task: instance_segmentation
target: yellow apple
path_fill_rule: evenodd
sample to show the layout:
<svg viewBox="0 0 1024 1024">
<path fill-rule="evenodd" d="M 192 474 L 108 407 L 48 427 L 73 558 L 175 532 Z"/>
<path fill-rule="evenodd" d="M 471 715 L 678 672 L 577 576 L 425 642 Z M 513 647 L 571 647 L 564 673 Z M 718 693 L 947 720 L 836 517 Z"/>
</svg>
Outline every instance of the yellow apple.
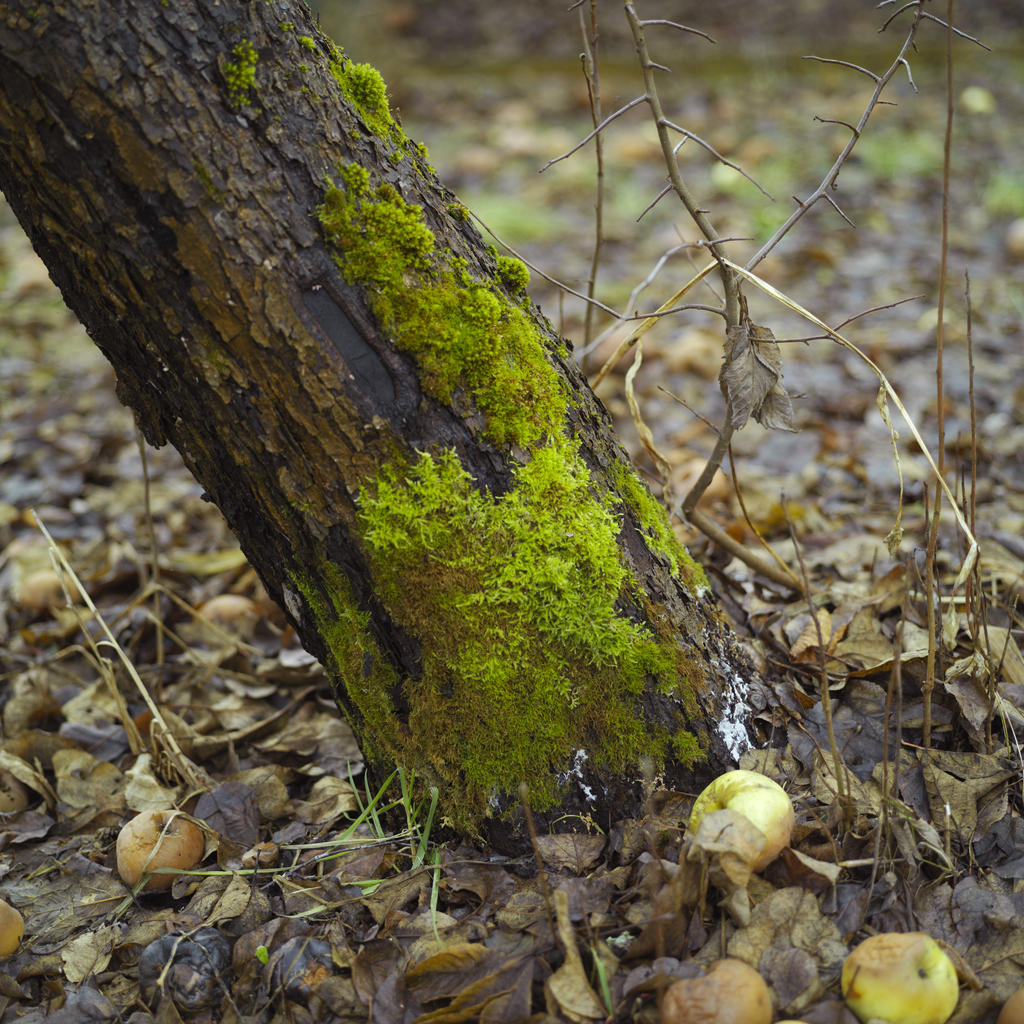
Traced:
<svg viewBox="0 0 1024 1024">
<path fill-rule="evenodd" d="M 792 802 L 782 787 L 768 777 L 757 772 L 739 769 L 728 772 L 715 779 L 697 798 L 692 809 L 689 824 L 690 831 L 696 833 L 701 820 L 711 812 L 728 809 L 743 815 L 765 835 L 765 847 L 751 865 L 752 870 L 759 871 L 777 857 L 790 840 L 795 820 Z"/>
<path fill-rule="evenodd" d="M 955 1010 L 959 995 L 957 975 L 951 960 L 933 938 L 921 932 L 907 933 L 887 933 L 871 936 L 854 949 L 844 962 L 841 978 L 841 990 L 847 1005 L 863 1022 L 879 1017 L 893 1024 L 944 1024 Z"/>
</svg>

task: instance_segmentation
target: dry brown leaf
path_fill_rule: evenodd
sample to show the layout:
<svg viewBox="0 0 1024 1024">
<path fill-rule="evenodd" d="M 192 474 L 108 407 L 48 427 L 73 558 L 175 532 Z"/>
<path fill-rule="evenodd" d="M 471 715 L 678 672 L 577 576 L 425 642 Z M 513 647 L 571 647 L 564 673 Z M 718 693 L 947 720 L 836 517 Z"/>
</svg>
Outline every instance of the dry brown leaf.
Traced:
<svg viewBox="0 0 1024 1024">
<path fill-rule="evenodd" d="M 84 750 L 61 750 L 54 753 L 53 762 L 56 779 L 56 790 L 59 800 L 74 809 L 119 810 L 124 809 L 124 776 L 116 767 L 108 762 L 98 760 Z"/>
<path fill-rule="evenodd" d="M 116 925 L 107 925 L 92 931 L 87 931 L 70 940 L 60 951 L 61 959 L 67 980 L 73 984 L 79 984 L 89 977 L 104 972 L 109 965 L 115 942 L 120 941 L 120 928 Z"/>
<path fill-rule="evenodd" d="M 751 416 L 764 427 L 794 431 L 792 403 L 782 383 L 781 356 L 772 331 L 745 319 L 739 326 L 729 328 L 725 341 L 724 362 L 719 376 L 720 384 L 731 406 L 733 428 L 738 430 L 744 426 Z"/>
<path fill-rule="evenodd" d="M 559 939 L 565 952 L 565 963 L 545 982 L 545 992 L 549 1014 L 560 1014 L 574 1022 L 604 1019 L 607 1015 L 607 1011 L 590 985 L 576 944 L 575 935 L 569 919 L 568 896 L 564 891 L 558 890 L 553 894 Z"/>
<path fill-rule="evenodd" d="M 809 660 L 802 656 L 809 653 L 812 658 L 816 658 L 821 650 L 830 651 L 834 646 L 831 613 L 826 609 L 820 608 L 815 610 L 813 619 L 809 614 L 807 624 L 790 649 L 790 656 L 797 661 Z"/>
<path fill-rule="evenodd" d="M 537 845 L 544 863 L 555 870 L 567 870 L 579 876 L 597 862 L 606 844 L 605 836 L 582 833 L 561 833 L 561 834 L 537 836 Z"/>
<path fill-rule="evenodd" d="M 357 809 L 358 805 L 355 795 L 355 791 L 350 781 L 332 776 L 325 776 L 318 779 L 312 787 L 307 800 L 293 802 L 292 813 L 296 820 L 309 824 L 322 825 L 334 820 L 343 814 Z"/>
</svg>

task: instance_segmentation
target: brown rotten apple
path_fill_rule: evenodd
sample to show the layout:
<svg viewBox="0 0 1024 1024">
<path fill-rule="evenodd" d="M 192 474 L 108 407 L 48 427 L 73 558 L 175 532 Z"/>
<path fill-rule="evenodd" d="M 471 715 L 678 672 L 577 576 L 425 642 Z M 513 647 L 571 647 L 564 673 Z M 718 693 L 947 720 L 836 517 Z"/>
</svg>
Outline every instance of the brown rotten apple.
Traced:
<svg viewBox="0 0 1024 1024">
<path fill-rule="evenodd" d="M 20 911 L 0 899 L 0 957 L 8 956 L 17 949 L 24 934 L 24 921 Z"/>
<path fill-rule="evenodd" d="M 183 872 L 195 868 L 203 858 L 205 843 L 202 830 L 179 811 L 169 810 L 149 810 L 141 813 L 122 827 L 116 842 L 116 858 L 119 875 L 126 884 L 133 888 L 145 874 L 153 872 L 159 868 L 172 868 Z M 156 891 L 169 888 L 178 875 L 170 872 L 151 875 L 144 887 L 144 891 Z"/>
<path fill-rule="evenodd" d="M 662 1005 L 660 1024 L 770 1024 L 773 1013 L 768 987 L 757 971 L 744 962 L 733 958 L 725 958 L 711 963 L 705 975 L 676 981 L 666 990 Z"/>
</svg>

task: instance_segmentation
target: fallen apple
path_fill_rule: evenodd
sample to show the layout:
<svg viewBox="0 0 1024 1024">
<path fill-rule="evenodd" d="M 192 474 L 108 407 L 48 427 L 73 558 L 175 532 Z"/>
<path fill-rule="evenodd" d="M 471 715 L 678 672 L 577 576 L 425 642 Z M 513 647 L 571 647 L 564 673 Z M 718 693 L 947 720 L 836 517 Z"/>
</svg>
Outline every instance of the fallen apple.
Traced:
<svg viewBox="0 0 1024 1024">
<path fill-rule="evenodd" d="M 710 783 L 694 802 L 689 823 L 690 832 L 696 833 L 702 819 L 711 812 L 728 809 L 743 815 L 765 835 L 764 849 L 751 863 L 751 870 L 759 871 L 777 857 L 790 840 L 795 820 L 792 802 L 782 787 L 766 776 L 753 771 L 739 769 L 727 772 Z"/>
<path fill-rule="evenodd" d="M 995 1024 L 1024 1024 L 1024 987 L 1012 994 L 1003 1006 Z"/>
<path fill-rule="evenodd" d="M 18 947 L 24 934 L 24 920 L 22 915 L 17 909 L 0 899 L 0 957 L 5 957 L 14 952 Z"/>
<path fill-rule="evenodd" d="M 6 770 L 0 770 L 0 813 L 9 814 L 18 812 L 27 808 L 30 798 L 28 790 L 19 780 Z"/>
<path fill-rule="evenodd" d="M 769 990 L 759 973 L 743 961 L 731 957 L 712 962 L 703 976 L 676 981 L 666 990 L 662 1004 L 660 1024 L 759 1024 L 771 1024 L 773 1011 Z"/>
<path fill-rule="evenodd" d="M 885 933 L 869 937 L 854 949 L 844 962 L 841 978 L 841 992 L 848 1006 L 863 1022 L 878 1017 L 893 1024 L 944 1024 L 952 1014 L 958 1002 L 959 990 L 956 972 L 951 960 L 934 939 L 921 932 L 907 933 Z"/>
<path fill-rule="evenodd" d="M 133 889 L 144 875 L 158 868 L 173 868 L 183 872 L 195 868 L 203 858 L 205 842 L 202 830 L 179 811 L 167 810 L 149 810 L 142 812 L 122 827 L 116 842 L 116 856 L 118 872 L 122 880 Z M 177 875 L 169 872 L 151 875 L 144 887 L 144 891 L 156 891 L 169 888 Z"/>
</svg>

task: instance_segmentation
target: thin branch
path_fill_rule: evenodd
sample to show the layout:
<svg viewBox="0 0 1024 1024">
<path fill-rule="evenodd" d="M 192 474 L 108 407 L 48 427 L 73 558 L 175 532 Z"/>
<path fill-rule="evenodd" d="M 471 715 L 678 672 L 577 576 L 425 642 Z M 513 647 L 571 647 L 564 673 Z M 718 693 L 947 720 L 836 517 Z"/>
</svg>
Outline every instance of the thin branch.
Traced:
<svg viewBox="0 0 1024 1024">
<path fill-rule="evenodd" d="M 903 304 L 921 299 L 925 297 L 923 293 L 918 295 L 905 297 L 901 299 L 888 303 L 870 308 L 857 313 L 836 325 L 833 330 L 838 331 L 856 320 L 875 313 L 895 308 Z"/>
<path fill-rule="evenodd" d="M 726 158 L 707 142 L 695 134 L 666 119 L 663 123 L 668 127 L 681 134 L 687 139 L 692 139 L 722 163 L 736 171 L 749 181 L 770 200 L 775 201 L 773 197 L 754 179 L 737 165 Z M 677 152 L 682 143 L 679 143 L 673 149 L 673 157 Z"/>
<path fill-rule="evenodd" d="M 896 57 L 888 69 L 877 78 L 875 87 L 850 138 L 816 189 L 799 206 L 745 265 L 745 269 L 752 270 L 761 262 L 818 201 L 827 195 L 835 185 L 840 170 L 854 149 L 875 107 L 881 102 L 880 96 L 905 59 L 905 55 L 913 44 L 920 20 L 920 12 L 918 12 Z M 919 6 L 917 0 L 903 8 Z"/>
<path fill-rule="evenodd" d="M 846 221 L 855 230 L 856 226 L 852 220 L 845 214 L 831 195 L 826 194 L 823 198 L 828 202 L 844 221 Z"/>
<path fill-rule="evenodd" d="M 848 122 L 840 119 L 836 119 L 824 118 L 818 115 L 814 115 L 814 120 L 823 124 L 837 124 L 847 128 L 852 133 L 856 134 L 856 128 Z"/>
<path fill-rule="evenodd" d="M 664 386 L 659 384 L 657 389 L 682 406 L 696 418 L 702 421 L 714 434 L 718 435 L 719 431 L 713 422 L 681 398 Z"/>
<path fill-rule="evenodd" d="M 730 266 L 738 275 L 778 301 L 787 308 L 803 317 L 828 334 L 831 338 L 856 356 L 869 367 L 876 376 L 880 385 L 880 396 L 884 393 L 897 409 L 905 422 L 920 452 L 935 476 L 938 484 L 948 500 L 957 523 L 968 543 L 968 550 L 953 587 L 961 588 L 977 562 L 980 548 L 977 540 L 967 523 L 956 498 L 932 457 L 928 447 L 895 389 L 882 370 L 865 352 L 814 314 L 755 274 L 745 268 L 730 262 Z"/>
<path fill-rule="evenodd" d="M 740 321 L 740 291 L 737 277 L 725 264 L 725 255 L 718 244 L 710 242 L 719 235 L 683 180 L 673 152 L 665 116 L 651 69 L 652 63 L 646 41 L 643 26 L 632 2 L 626 2 L 625 12 L 630 25 L 643 75 L 645 88 L 645 97 L 655 122 L 671 184 L 700 231 L 709 242 L 709 249 L 718 266 L 726 297 L 726 319 L 728 325 L 738 325 Z"/>
<path fill-rule="evenodd" d="M 587 88 L 593 122 L 596 127 L 602 120 L 601 113 L 602 109 L 598 65 L 598 35 L 596 6 L 597 0 L 590 0 L 590 31 L 588 35 L 586 20 L 581 6 L 579 17 L 584 50 L 581 56 L 582 67 Z M 604 213 L 604 172 L 603 137 L 599 132 L 595 137 L 595 160 L 596 166 L 594 240 L 589 277 L 587 281 L 586 292 L 590 299 L 594 299 L 601 258 L 601 254 L 604 237 L 603 217 Z M 585 308 L 583 342 L 585 347 L 592 338 L 595 306 L 589 302 Z"/>
<path fill-rule="evenodd" d="M 828 64 L 833 64 L 849 68 L 859 72 L 867 76 L 877 83 L 879 79 L 878 75 L 856 64 L 842 60 L 830 58 L 825 58 L 814 55 L 805 55 L 800 59 L 810 60 Z"/>
<path fill-rule="evenodd" d="M 888 18 L 878 30 L 879 34 L 885 31 L 891 23 L 905 11 L 911 8 L 921 8 L 921 0 L 911 0 L 899 8 Z M 920 9 L 915 17 L 915 22 L 921 15 Z"/>
<path fill-rule="evenodd" d="M 636 219 L 637 224 L 649 212 L 654 208 L 661 199 L 672 192 L 672 186 L 670 184 L 665 186 L 657 196 L 641 213 Z"/>
<path fill-rule="evenodd" d="M 945 473 L 945 439 L 946 433 L 944 393 L 944 319 L 948 274 L 949 236 L 949 197 L 954 109 L 953 40 L 952 18 L 953 0 L 947 0 L 948 21 L 946 25 L 946 110 L 940 228 L 940 251 L 937 313 L 935 370 L 937 405 L 937 472 L 940 477 Z M 935 579 L 935 564 L 942 505 L 941 500 L 937 500 L 927 539 L 925 590 L 929 633 L 925 675 L 922 685 L 923 716 L 922 727 L 922 743 L 925 748 L 930 747 L 932 718 L 932 695 L 936 680 L 937 643 L 934 633 L 934 614 L 933 588 L 937 586 Z"/>
<path fill-rule="evenodd" d="M 671 306 L 667 304 L 650 312 L 622 313 L 596 299 L 592 298 L 550 275 L 501 238 L 477 214 L 469 211 L 476 221 L 502 248 L 525 264 L 534 273 L 561 291 L 590 304 L 615 318 L 617 322 L 644 320 L 656 320 L 671 313 L 689 309 L 712 312 L 718 315 L 725 315 L 721 308 L 696 304 L 681 306 Z M 688 288 L 704 278 L 716 265 L 710 264 L 672 297 L 674 303 Z M 679 247 L 710 248 L 710 243 L 702 240 Z M 595 343 L 603 339 L 603 334 Z"/>
<path fill-rule="evenodd" d="M 690 289 L 716 268 L 716 263 L 712 262 L 691 279 L 657 310 L 645 318 L 638 328 L 627 337 L 618 347 L 613 355 L 608 358 L 590 386 L 595 389 L 627 350 L 635 344 L 657 321 L 660 316 L 672 310 L 680 298 Z M 723 311 L 715 310 L 724 315 Z"/>
<path fill-rule="evenodd" d="M 947 23 L 934 15 L 923 11 L 922 18 L 928 20 L 933 21 L 953 32 L 954 34 L 967 41 L 972 42 L 989 52 L 992 52 L 990 47 L 985 44 L 975 37 L 968 34 Z"/>
<path fill-rule="evenodd" d="M 634 107 L 646 101 L 646 96 L 641 96 L 632 100 L 615 112 L 607 117 L 575 146 L 565 153 L 548 161 L 544 166 L 540 168 L 538 173 L 542 173 L 555 164 L 568 158 L 582 148 L 614 120 Z"/>
<path fill-rule="evenodd" d="M 658 25 L 662 25 L 674 28 L 681 31 L 699 36 L 711 43 L 716 44 L 716 40 L 706 32 L 666 19 L 647 19 L 640 22 L 643 27 Z"/>
<path fill-rule="evenodd" d="M 796 577 L 773 548 L 767 542 L 753 522 L 746 504 L 739 478 L 734 451 L 730 444 L 728 455 L 730 474 L 735 495 L 747 526 L 754 537 L 779 568 L 793 579 L 793 589 L 801 589 L 796 582 Z M 809 594 L 810 589 L 805 575 L 802 590 L 805 594 Z"/>
<path fill-rule="evenodd" d="M 915 93 L 919 92 L 918 88 L 915 83 L 912 74 L 909 62 L 905 58 L 901 58 L 900 62 L 905 67 L 909 83 L 913 89 Z"/>
<path fill-rule="evenodd" d="M 779 569 L 774 563 L 762 558 L 735 539 L 710 518 L 700 510 L 695 508 L 685 515 L 685 520 L 698 529 L 719 547 L 738 558 L 759 574 L 787 589 L 801 591 L 800 585 L 790 573 Z M 677 508 L 676 515 L 681 514 Z"/>
</svg>

